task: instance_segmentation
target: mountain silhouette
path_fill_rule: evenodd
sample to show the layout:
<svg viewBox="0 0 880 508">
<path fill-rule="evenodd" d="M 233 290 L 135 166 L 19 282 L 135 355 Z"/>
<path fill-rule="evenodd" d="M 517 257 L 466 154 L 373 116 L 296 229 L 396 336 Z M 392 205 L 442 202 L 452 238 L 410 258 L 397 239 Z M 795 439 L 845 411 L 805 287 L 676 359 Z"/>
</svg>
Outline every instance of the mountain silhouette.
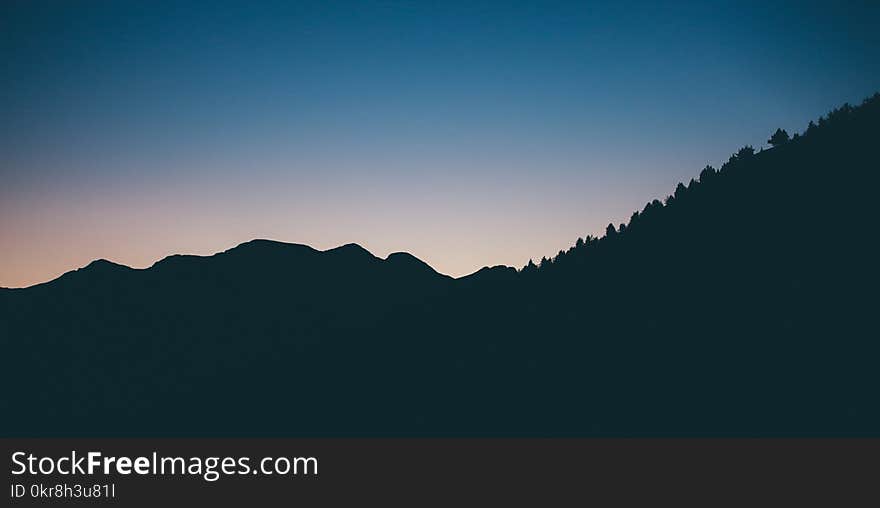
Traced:
<svg viewBox="0 0 880 508">
<path fill-rule="evenodd" d="M 664 199 L 651 201 L 625 224 L 609 225 L 604 236 L 581 238 L 569 249 L 518 270 L 497 265 L 454 280 L 408 253 L 395 253 L 382 260 L 354 243 L 324 251 L 305 246 L 257 239 L 212 256 L 170 256 L 143 270 L 99 260 L 42 285 L 0 291 L 0 335 L 4 352 L 4 435 L 655 435 L 880 435 L 878 344 L 876 328 L 876 145 L 880 128 L 880 94 L 855 107 L 844 104 L 793 136 L 778 128 L 769 139 L 770 149 L 741 148 L 720 168 L 707 167 Z"/>
</svg>

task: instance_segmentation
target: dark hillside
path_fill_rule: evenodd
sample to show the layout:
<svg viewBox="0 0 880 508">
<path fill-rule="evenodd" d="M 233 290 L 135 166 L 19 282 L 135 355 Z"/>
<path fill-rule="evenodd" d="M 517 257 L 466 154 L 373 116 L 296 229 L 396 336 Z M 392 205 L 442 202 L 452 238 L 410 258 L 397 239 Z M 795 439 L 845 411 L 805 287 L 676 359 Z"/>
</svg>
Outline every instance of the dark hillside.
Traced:
<svg viewBox="0 0 880 508">
<path fill-rule="evenodd" d="M 461 280 L 448 278 L 406 252 L 382 259 L 353 244 L 322 252 L 306 246 L 256 240 L 212 256 L 171 256 L 142 271 L 100 261 L 33 288 L 0 291 L 0 334 L 4 355 L 3 382 L 12 388 L 3 399 L 3 434 L 129 434 L 562 435 L 880 435 L 878 336 L 876 324 L 876 235 L 877 144 L 880 132 L 880 95 L 861 105 L 837 109 L 792 139 L 777 133 L 769 150 L 742 149 L 718 170 L 708 167 L 665 199 L 651 202 L 624 225 L 610 226 L 603 237 L 580 239 L 570 250 L 519 271 L 505 267 L 486 268 Z"/>
</svg>

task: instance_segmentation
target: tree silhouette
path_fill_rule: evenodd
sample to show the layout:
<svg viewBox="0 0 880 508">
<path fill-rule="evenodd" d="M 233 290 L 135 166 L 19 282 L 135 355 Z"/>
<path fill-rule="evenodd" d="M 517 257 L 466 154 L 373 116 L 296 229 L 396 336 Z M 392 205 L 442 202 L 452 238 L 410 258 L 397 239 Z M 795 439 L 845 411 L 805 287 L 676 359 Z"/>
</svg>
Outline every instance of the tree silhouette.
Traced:
<svg viewBox="0 0 880 508">
<path fill-rule="evenodd" d="M 617 229 L 613 223 L 609 223 L 607 227 L 606 228 L 605 237 L 608 238 L 612 238 L 616 237 L 617 233 Z"/>
<path fill-rule="evenodd" d="M 768 140 L 768 143 L 774 147 L 779 146 L 786 143 L 790 140 L 789 134 L 784 129 L 778 128 L 774 133 Z"/>
<path fill-rule="evenodd" d="M 699 183 L 703 184 L 707 183 L 711 178 L 715 176 L 717 172 L 713 166 L 708 165 L 699 173 Z"/>
<path fill-rule="evenodd" d="M 676 187 L 674 194 L 675 198 L 677 199 L 681 199 L 687 191 L 687 189 L 684 185 L 683 183 L 679 182 Z"/>
<path fill-rule="evenodd" d="M 743 160 L 751 158 L 756 153 L 753 147 L 749 145 L 746 145 L 739 150 L 736 154 L 737 160 Z"/>
</svg>

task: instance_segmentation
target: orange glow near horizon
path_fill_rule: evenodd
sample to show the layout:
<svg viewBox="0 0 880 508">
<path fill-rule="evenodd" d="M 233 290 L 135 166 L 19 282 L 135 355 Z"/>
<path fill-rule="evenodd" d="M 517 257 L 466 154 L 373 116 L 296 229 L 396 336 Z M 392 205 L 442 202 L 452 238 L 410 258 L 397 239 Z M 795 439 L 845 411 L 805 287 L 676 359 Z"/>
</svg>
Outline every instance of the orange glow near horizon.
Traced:
<svg viewBox="0 0 880 508">
<path fill-rule="evenodd" d="M 472 273 L 485 266 L 506 265 L 519 268 L 532 259 L 550 256 L 574 243 L 579 236 L 600 233 L 610 220 L 621 221 L 650 197 L 625 200 L 604 199 L 599 195 L 532 184 L 525 178 L 508 180 L 506 187 L 469 180 L 467 187 L 452 181 L 410 186 L 421 191 L 371 188 L 360 184 L 336 185 L 324 189 L 303 187 L 279 181 L 252 187 L 228 185 L 241 193 L 234 196 L 208 188 L 194 186 L 172 190 L 144 185 L 133 192 L 97 192 L 93 187 L 78 193 L 46 193 L 0 203 L 0 287 L 24 287 L 47 281 L 101 258 L 135 268 L 145 268 L 171 254 L 211 255 L 256 238 L 304 244 L 323 250 L 354 242 L 381 258 L 399 250 L 411 253 L 442 273 L 457 277 Z M 606 217 L 609 210 L 617 212 L 611 217 Z"/>
</svg>

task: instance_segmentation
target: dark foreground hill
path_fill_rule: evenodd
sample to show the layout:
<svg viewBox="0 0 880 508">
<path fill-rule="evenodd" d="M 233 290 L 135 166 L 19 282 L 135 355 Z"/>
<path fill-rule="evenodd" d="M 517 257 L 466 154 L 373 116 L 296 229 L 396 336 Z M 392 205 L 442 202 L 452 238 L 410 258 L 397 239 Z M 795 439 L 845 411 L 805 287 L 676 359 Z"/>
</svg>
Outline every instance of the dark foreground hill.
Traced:
<svg viewBox="0 0 880 508">
<path fill-rule="evenodd" d="M 880 140 L 880 97 L 856 107 L 843 106 L 794 138 L 774 135 L 774 148 L 757 152 L 745 147 L 720 169 L 708 168 L 665 200 L 652 202 L 623 225 L 609 227 L 604 237 L 580 239 L 570 250 L 520 270 L 497 266 L 457 280 L 441 275 L 407 253 L 381 259 L 353 244 L 322 252 L 304 246 L 257 240 L 210 257 L 171 256 L 142 271 L 100 260 L 49 283 L 21 290 L 0 290 L 0 334 L 4 355 L 3 435 L 135 434 L 253 435 L 880 435 L 876 262 L 877 145 Z"/>
</svg>

